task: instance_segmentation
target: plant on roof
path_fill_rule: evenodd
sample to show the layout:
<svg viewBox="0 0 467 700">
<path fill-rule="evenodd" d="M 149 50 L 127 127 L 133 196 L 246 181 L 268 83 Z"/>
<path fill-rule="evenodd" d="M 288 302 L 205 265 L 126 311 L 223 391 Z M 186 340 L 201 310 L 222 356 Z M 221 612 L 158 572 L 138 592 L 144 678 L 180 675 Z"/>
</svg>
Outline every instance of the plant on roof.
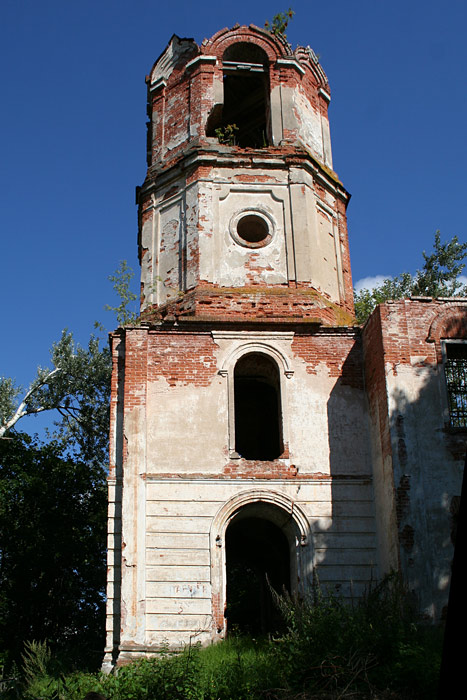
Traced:
<svg viewBox="0 0 467 700">
<path fill-rule="evenodd" d="M 293 17 L 295 13 L 290 7 L 287 12 L 279 13 L 273 16 L 272 22 L 266 21 L 264 27 L 274 35 L 281 35 L 286 39 L 286 30 L 289 23 Z"/>
</svg>

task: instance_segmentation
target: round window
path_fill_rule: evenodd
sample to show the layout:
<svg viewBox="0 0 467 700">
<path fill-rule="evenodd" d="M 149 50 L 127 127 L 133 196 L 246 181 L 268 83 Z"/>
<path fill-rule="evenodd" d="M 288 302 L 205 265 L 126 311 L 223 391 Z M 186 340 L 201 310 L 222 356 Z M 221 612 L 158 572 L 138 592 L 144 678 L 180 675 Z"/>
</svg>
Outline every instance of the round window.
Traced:
<svg viewBox="0 0 467 700">
<path fill-rule="evenodd" d="M 245 212 L 235 218 L 231 231 L 236 242 L 244 246 L 252 248 L 262 247 L 268 244 L 272 238 L 272 222 L 262 214 L 249 212 Z"/>
</svg>

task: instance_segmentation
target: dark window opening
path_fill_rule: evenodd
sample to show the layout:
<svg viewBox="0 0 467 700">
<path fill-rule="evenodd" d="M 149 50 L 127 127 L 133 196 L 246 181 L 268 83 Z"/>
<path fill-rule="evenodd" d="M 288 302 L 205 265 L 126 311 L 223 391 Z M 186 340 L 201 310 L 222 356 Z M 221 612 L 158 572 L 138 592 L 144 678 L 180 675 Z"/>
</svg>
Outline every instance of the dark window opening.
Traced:
<svg viewBox="0 0 467 700">
<path fill-rule="evenodd" d="M 262 69 L 266 69 L 268 65 L 268 58 L 266 53 L 256 44 L 248 42 L 237 42 L 228 47 L 223 54 L 223 62 L 227 64 L 233 63 L 245 65 L 251 65 L 261 67 Z"/>
<path fill-rule="evenodd" d="M 283 451 L 282 434 L 282 424 L 280 390 L 280 377 L 276 363 L 266 356 L 259 353 L 252 353 L 242 357 L 236 364 L 234 375 L 235 427 L 235 450 L 243 458 L 253 460 L 273 460 L 278 458 Z"/>
<path fill-rule="evenodd" d="M 253 214 L 249 214 L 239 219 L 237 226 L 237 234 L 243 243 L 251 247 L 262 247 L 269 241 L 271 237 L 268 224 L 266 220 L 260 216 Z"/>
<path fill-rule="evenodd" d="M 223 68 L 224 98 L 223 105 L 215 105 L 210 115 L 206 128 L 207 136 L 219 136 L 219 131 L 227 139 L 223 142 L 242 147 L 260 148 L 265 147 L 270 143 L 269 132 L 269 95 L 268 62 L 267 56 L 258 46 L 244 42 L 229 47 L 225 52 L 223 58 Z M 232 132 L 226 131 L 227 127 L 235 125 L 236 129 Z"/>
<path fill-rule="evenodd" d="M 290 592 L 290 561 L 289 546 L 286 536 L 278 526 L 268 520 L 257 517 L 236 517 L 229 526 L 226 535 L 226 554 L 227 600 L 226 614 L 229 632 L 256 634 L 264 634 L 278 631 L 281 627 L 282 620 L 275 602 L 271 587 L 281 595 L 285 590 Z"/>
<path fill-rule="evenodd" d="M 445 342 L 445 349 L 446 356 L 445 367 L 445 372 L 448 395 L 448 401 L 451 426 L 467 428 L 467 343 Z"/>
</svg>

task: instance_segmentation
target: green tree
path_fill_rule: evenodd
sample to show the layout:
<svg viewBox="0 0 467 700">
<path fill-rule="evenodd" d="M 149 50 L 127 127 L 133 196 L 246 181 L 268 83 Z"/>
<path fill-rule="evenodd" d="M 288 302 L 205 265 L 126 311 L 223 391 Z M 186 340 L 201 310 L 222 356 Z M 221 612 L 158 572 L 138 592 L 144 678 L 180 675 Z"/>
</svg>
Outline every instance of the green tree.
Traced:
<svg viewBox="0 0 467 700">
<path fill-rule="evenodd" d="M 108 419 L 110 392 L 111 360 L 108 348 L 100 348 L 98 339 L 92 336 L 86 348 L 81 347 L 74 342 L 72 334 L 65 330 L 58 342 L 54 344 L 51 351 L 52 369 L 39 367 L 35 378 L 26 392 L 16 385 L 12 379 L 7 377 L 0 378 L 0 439 L 15 427 L 19 420 L 28 415 L 34 415 L 47 410 L 55 410 L 57 414 L 55 438 L 67 443 L 69 447 L 80 453 L 82 459 L 103 463 L 106 458 L 108 431 Z"/>
<path fill-rule="evenodd" d="M 130 285 L 134 275 L 133 269 L 129 267 L 126 260 L 122 260 L 118 268 L 108 279 L 113 283 L 113 287 L 119 298 L 120 302 L 118 306 L 104 305 L 106 310 L 115 312 L 117 319 L 118 325 L 125 325 L 136 320 L 137 314 L 131 310 L 131 304 L 136 301 L 138 295 L 131 291 Z"/>
<path fill-rule="evenodd" d="M 442 243 L 440 232 L 436 230 L 432 254 L 423 253 L 424 266 L 414 274 L 405 272 L 394 278 L 388 278 L 372 289 L 363 289 L 354 295 L 356 317 L 359 323 L 364 323 L 377 305 L 386 301 L 406 298 L 411 296 L 446 297 L 467 295 L 467 285 L 463 285 L 458 279 L 465 266 L 464 260 L 467 254 L 467 243 L 460 243 L 457 236 L 446 242 Z"/>
<path fill-rule="evenodd" d="M 106 539 L 106 468 L 108 448 L 111 360 L 108 348 L 101 349 L 97 338 L 91 337 L 86 348 L 76 345 L 70 332 L 64 331 L 60 340 L 53 345 L 51 353 L 52 368 L 39 368 L 35 379 L 25 393 L 8 378 L 0 379 L 0 462 L 0 654 L 12 661 L 19 661 L 25 641 L 46 640 L 64 655 L 86 664 L 99 661 L 102 656 L 104 624 L 103 612 L 106 571 L 105 553 Z M 16 430 L 19 419 L 53 409 L 56 417 L 53 428 L 48 431 L 49 442 L 45 444 Z"/>
<path fill-rule="evenodd" d="M 0 378 L 0 658 L 19 661 L 25 642 L 47 640 L 54 650 L 78 664 L 99 663 L 102 657 L 104 626 L 104 603 L 107 502 L 106 483 L 108 451 L 111 357 L 108 347 L 101 348 L 98 339 L 92 335 L 86 347 L 76 344 L 71 333 L 65 330 L 51 351 L 51 368 L 40 368 L 26 392 L 10 378 Z M 48 430 L 47 444 L 16 430 L 21 418 L 52 410 L 55 416 L 54 427 Z M 130 293 L 128 286 L 134 273 L 123 263 L 111 279 L 122 303 L 115 309 L 119 323 L 129 322 L 127 304 L 137 296 Z"/>
<path fill-rule="evenodd" d="M 9 440 L 0 440 L 0 649 L 10 661 L 19 660 L 25 641 L 48 639 L 55 651 L 82 664 L 97 664 L 102 657 L 104 622 L 106 504 L 105 471 L 103 466 L 94 461 L 90 463 L 67 454 L 63 441 L 52 441 L 45 445 L 25 434 L 13 432 Z"/>
</svg>

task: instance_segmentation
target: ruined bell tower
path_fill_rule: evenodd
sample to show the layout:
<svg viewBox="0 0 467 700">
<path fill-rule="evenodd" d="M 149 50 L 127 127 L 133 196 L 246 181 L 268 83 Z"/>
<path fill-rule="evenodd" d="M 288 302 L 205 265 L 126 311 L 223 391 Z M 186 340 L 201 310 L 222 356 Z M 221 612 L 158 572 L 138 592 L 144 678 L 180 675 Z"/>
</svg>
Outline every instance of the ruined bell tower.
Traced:
<svg viewBox="0 0 467 700">
<path fill-rule="evenodd" d="M 353 324 L 353 299 L 346 220 L 348 194 L 333 169 L 328 112 L 330 90 L 325 73 L 311 48 L 292 49 L 284 38 L 252 25 L 222 30 L 200 45 L 174 35 L 147 77 L 148 101 L 147 176 L 138 192 L 141 277 L 141 314 L 137 324 L 118 329 L 111 338 L 114 363 L 111 414 L 110 516 L 107 666 L 168 647 L 174 650 L 190 642 L 220 640 L 233 628 L 265 633 L 277 623 L 265 576 L 276 589 L 304 594 L 317 573 L 322 584 L 336 587 L 345 595 L 357 595 L 378 571 L 369 443 L 366 439 L 367 421 L 360 353 L 360 337 Z"/>
</svg>

